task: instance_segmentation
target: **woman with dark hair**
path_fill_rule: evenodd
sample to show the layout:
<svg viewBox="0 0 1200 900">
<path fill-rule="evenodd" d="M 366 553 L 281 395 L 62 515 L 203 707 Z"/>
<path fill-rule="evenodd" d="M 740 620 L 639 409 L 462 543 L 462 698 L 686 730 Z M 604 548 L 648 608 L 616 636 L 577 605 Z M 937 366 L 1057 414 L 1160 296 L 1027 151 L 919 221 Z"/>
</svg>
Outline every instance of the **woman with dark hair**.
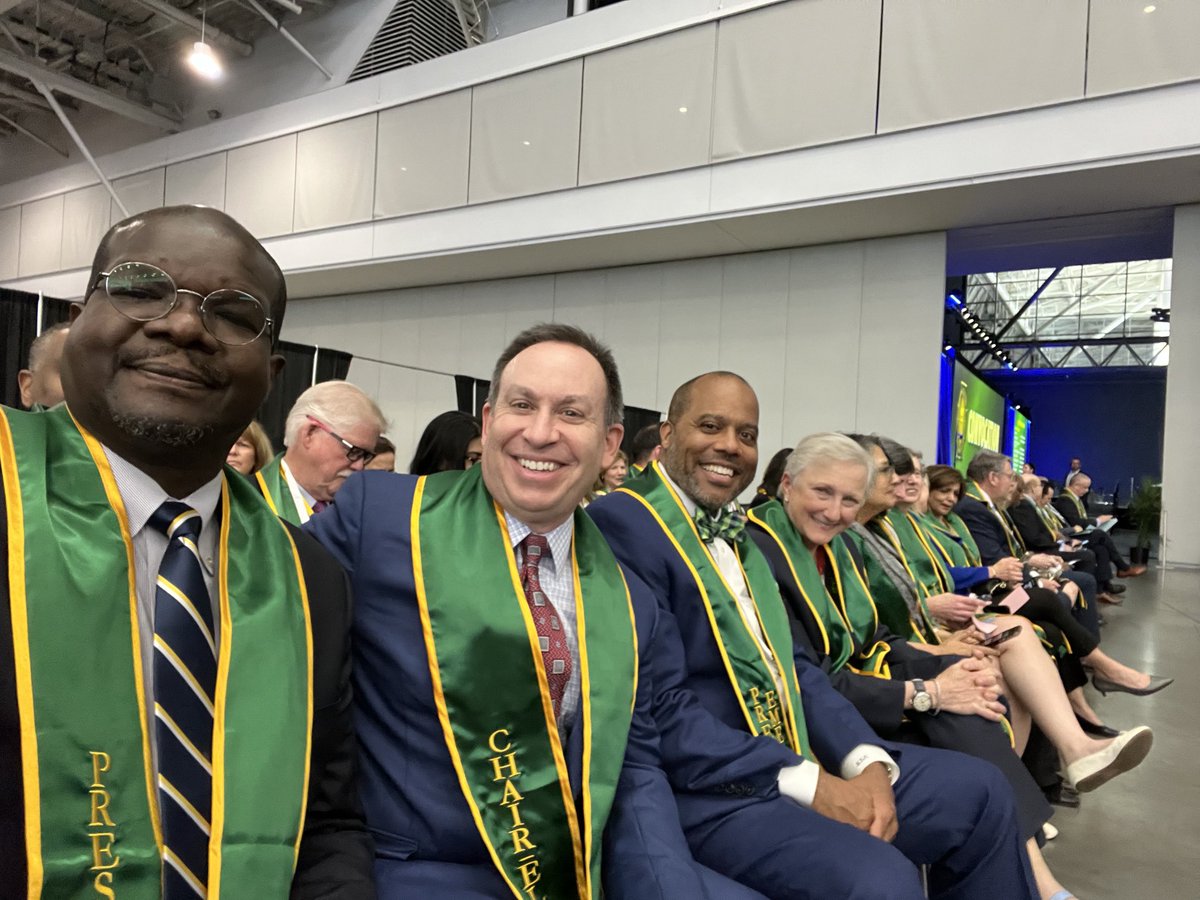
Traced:
<svg viewBox="0 0 1200 900">
<path fill-rule="evenodd" d="M 747 508 L 753 508 L 776 498 L 780 482 L 785 470 L 787 461 L 792 452 L 792 447 L 785 447 L 776 453 L 770 460 L 764 472 L 762 481 L 756 490 L 755 496 L 747 506 Z"/>
<path fill-rule="evenodd" d="M 479 461 L 481 453 L 481 426 L 478 420 L 467 413 L 455 410 L 441 413 L 428 423 L 419 441 L 409 468 L 410 473 L 416 475 L 428 475 L 443 471 L 467 469 Z"/>
</svg>

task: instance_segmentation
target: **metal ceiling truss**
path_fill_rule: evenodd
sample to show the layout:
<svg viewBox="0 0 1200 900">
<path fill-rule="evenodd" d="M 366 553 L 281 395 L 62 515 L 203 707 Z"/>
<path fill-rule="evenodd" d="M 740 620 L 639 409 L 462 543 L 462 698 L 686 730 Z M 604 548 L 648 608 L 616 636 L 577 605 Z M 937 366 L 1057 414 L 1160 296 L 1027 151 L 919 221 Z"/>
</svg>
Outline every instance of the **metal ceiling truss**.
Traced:
<svg viewBox="0 0 1200 900">
<path fill-rule="evenodd" d="M 1050 368 L 1077 368 L 1148 367 L 1157 365 L 1160 357 L 1169 344 L 1169 337 L 1162 335 L 1034 340 L 1021 340 L 1005 342 L 999 346 L 1011 356 L 1015 368 L 1045 369 Z M 966 343 L 960 348 L 964 352 L 982 351 L 974 365 L 983 370 L 1001 368 L 1000 363 L 984 343 Z"/>
</svg>

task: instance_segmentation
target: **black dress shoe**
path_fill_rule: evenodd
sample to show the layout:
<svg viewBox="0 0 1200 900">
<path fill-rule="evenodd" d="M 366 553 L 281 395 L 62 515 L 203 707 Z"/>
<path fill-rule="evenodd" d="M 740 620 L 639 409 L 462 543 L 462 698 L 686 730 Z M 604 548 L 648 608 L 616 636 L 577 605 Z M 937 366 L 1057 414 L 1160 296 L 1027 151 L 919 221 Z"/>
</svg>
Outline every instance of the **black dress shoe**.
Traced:
<svg viewBox="0 0 1200 900">
<path fill-rule="evenodd" d="M 1080 797 L 1077 791 L 1061 783 L 1058 787 L 1049 789 L 1046 792 L 1047 800 L 1053 805 L 1065 808 L 1076 809 L 1080 807 Z"/>
<path fill-rule="evenodd" d="M 1121 732 L 1103 724 L 1096 724 L 1082 718 L 1077 715 L 1076 718 L 1082 730 L 1087 734 L 1095 737 L 1106 738 L 1116 738 Z"/>
<path fill-rule="evenodd" d="M 1119 692 L 1132 694 L 1138 696 L 1146 696 L 1158 692 L 1173 683 L 1173 678 L 1161 676 L 1151 675 L 1149 684 L 1144 688 L 1133 688 L 1118 684 L 1100 676 L 1093 671 L 1092 676 L 1092 684 L 1102 695 L 1106 695 L 1110 692 Z"/>
<path fill-rule="evenodd" d="M 1105 589 L 1104 587 L 1105 592 L 1115 595 L 1119 595 L 1125 593 L 1127 589 L 1125 585 L 1112 582 Z"/>
</svg>

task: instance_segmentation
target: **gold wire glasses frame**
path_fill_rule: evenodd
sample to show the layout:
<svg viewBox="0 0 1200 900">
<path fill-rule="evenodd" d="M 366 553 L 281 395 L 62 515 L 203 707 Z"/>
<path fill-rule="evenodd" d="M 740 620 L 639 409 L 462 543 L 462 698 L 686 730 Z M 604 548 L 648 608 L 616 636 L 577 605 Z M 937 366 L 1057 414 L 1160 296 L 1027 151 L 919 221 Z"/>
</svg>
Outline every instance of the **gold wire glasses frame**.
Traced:
<svg viewBox="0 0 1200 900">
<path fill-rule="evenodd" d="M 273 334 L 273 321 L 266 313 L 265 305 L 253 295 L 233 289 L 221 289 L 206 295 L 178 287 L 170 275 L 155 265 L 131 261 L 117 265 L 107 272 L 100 272 L 89 291 L 89 295 L 103 284 L 107 298 L 115 310 L 133 321 L 146 322 L 166 317 L 177 306 L 179 294 L 190 294 L 200 299 L 199 313 L 206 330 L 221 343 L 232 346 L 241 346 L 252 343 L 264 333 Z"/>
<path fill-rule="evenodd" d="M 361 460 L 365 465 L 371 462 L 376 456 L 376 452 L 358 446 L 348 441 L 336 433 L 327 425 L 313 416 L 307 415 L 308 419 L 321 430 L 336 440 L 343 446 L 348 462 L 353 463 Z"/>
</svg>

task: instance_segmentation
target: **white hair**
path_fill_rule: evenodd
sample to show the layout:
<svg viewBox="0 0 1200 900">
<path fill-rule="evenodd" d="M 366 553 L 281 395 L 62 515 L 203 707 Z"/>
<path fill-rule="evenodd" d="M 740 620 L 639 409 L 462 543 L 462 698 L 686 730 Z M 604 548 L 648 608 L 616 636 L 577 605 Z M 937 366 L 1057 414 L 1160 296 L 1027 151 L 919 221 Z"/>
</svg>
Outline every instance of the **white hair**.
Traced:
<svg viewBox="0 0 1200 900">
<path fill-rule="evenodd" d="M 332 380 L 314 385 L 303 392 L 297 399 L 286 419 L 284 444 L 289 447 L 294 445 L 309 416 L 318 419 L 335 431 L 350 430 L 365 422 L 371 424 L 382 434 L 387 428 L 387 422 L 378 405 L 358 387 L 346 381 Z"/>
<path fill-rule="evenodd" d="M 845 435 L 834 432 L 821 432 L 807 436 L 800 441 L 788 458 L 784 473 L 792 480 L 811 465 L 822 462 L 848 462 L 861 465 L 866 471 L 865 486 L 870 487 L 875 475 L 875 464 L 872 455 L 855 441 Z"/>
</svg>

